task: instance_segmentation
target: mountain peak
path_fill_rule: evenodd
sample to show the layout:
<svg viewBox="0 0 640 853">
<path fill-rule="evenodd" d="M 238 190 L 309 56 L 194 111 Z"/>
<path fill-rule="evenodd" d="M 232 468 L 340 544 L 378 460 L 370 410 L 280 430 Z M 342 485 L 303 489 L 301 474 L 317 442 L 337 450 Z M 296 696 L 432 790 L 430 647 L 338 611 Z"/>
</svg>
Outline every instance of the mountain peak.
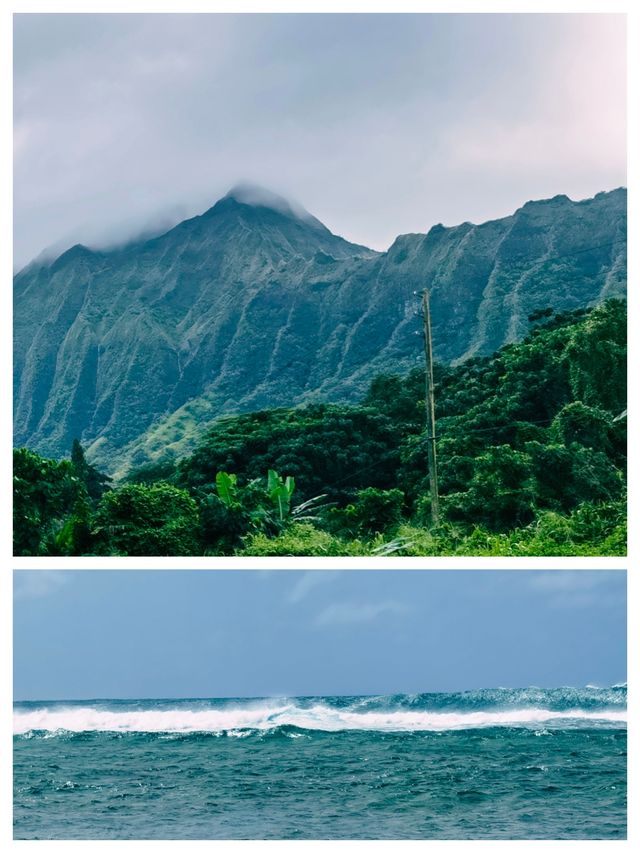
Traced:
<svg viewBox="0 0 640 853">
<path fill-rule="evenodd" d="M 232 187 L 220 201 L 232 200 L 240 204 L 252 207 L 260 207 L 272 210 L 291 219 L 299 220 L 313 227 L 325 230 L 325 226 L 301 205 L 295 201 L 289 200 L 262 186 L 248 182 L 240 182 Z"/>
</svg>

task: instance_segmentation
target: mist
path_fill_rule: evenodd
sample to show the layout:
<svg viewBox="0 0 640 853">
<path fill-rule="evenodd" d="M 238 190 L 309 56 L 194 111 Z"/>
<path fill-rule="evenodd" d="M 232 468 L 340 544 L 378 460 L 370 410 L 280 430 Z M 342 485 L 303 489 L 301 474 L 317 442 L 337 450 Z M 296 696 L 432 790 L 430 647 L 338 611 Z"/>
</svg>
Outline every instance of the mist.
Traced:
<svg viewBox="0 0 640 853">
<path fill-rule="evenodd" d="M 507 215 L 528 200 L 564 193 L 576 200 L 626 183 L 626 68 L 624 15 L 580 14 L 529 15 L 137 14 L 20 14 L 14 16 L 14 267 L 21 267 L 47 247 L 52 255 L 77 242 L 103 249 L 162 232 L 183 219 L 203 212 L 239 182 L 265 186 L 304 208 L 336 234 L 375 249 L 386 249 L 399 233 L 426 231 L 435 223 L 479 222 Z"/>
</svg>

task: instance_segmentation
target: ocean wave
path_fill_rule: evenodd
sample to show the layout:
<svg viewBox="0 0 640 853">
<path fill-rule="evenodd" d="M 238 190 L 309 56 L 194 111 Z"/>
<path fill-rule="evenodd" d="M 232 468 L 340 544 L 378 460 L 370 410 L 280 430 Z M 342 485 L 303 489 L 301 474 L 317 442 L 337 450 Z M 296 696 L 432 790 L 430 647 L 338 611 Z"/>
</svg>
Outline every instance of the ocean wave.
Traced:
<svg viewBox="0 0 640 853">
<path fill-rule="evenodd" d="M 105 703 L 64 705 L 60 703 L 35 707 L 15 707 L 14 712 L 14 735 L 72 732 L 154 733 L 163 734 L 265 732 L 286 727 L 292 729 L 325 732 L 357 731 L 380 732 L 437 732 L 494 727 L 537 727 L 544 726 L 569 727 L 610 724 L 626 725 L 626 701 L 602 701 L 599 707 L 592 702 L 557 708 L 531 703 L 518 705 L 505 701 L 498 707 L 443 707 L 442 697 L 456 694 L 421 694 L 421 696 L 440 696 L 439 707 L 421 708 L 415 697 L 369 697 L 347 700 L 343 697 L 321 700 L 276 700 L 207 704 L 203 700 L 195 707 L 193 702 L 155 703 L 157 707 L 123 706 L 105 707 Z"/>
</svg>

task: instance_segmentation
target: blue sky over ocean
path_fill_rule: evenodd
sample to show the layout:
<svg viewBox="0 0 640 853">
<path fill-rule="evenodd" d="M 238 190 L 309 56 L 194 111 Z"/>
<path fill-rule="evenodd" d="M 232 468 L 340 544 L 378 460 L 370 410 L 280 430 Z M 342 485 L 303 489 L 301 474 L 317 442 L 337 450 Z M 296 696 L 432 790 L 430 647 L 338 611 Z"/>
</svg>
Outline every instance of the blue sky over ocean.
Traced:
<svg viewBox="0 0 640 853">
<path fill-rule="evenodd" d="M 608 685 L 626 680 L 626 575 L 619 571 L 414 571 L 408 570 L 324 571 L 15 571 L 14 575 L 14 699 L 234 697 L 239 696 L 379 694 L 451 691 L 491 687 Z"/>
<path fill-rule="evenodd" d="M 19 268 L 51 244 L 59 251 L 78 241 L 99 246 L 117 243 L 145 230 L 160 230 L 209 207 L 233 185 L 243 180 L 261 183 L 303 204 L 338 235 L 384 250 L 399 233 L 424 232 L 437 223 L 480 222 L 510 214 L 525 201 L 564 193 L 577 200 L 626 183 L 626 39 L 624 14 L 416 14 L 66 15 L 26 14 L 14 16 L 14 189 L 15 265 Z"/>
</svg>

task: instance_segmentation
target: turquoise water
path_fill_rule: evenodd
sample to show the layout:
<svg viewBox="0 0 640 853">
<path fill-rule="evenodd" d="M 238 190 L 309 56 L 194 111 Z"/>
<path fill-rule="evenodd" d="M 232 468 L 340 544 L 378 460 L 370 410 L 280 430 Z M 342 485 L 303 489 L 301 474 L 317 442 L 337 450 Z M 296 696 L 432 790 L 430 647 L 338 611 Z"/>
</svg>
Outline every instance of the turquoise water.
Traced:
<svg viewBox="0 0 640 853">
<path fill-rule="evenodd" d="M 15 703 L 14 710 L 14 838 L 98 839 L 343 838 L 505 839 L 624 838 L 626 834 L 626 686 L 612 688 L 487 690 L 453 694 L 275 699 L 97 701 Z"/>
</svg>

